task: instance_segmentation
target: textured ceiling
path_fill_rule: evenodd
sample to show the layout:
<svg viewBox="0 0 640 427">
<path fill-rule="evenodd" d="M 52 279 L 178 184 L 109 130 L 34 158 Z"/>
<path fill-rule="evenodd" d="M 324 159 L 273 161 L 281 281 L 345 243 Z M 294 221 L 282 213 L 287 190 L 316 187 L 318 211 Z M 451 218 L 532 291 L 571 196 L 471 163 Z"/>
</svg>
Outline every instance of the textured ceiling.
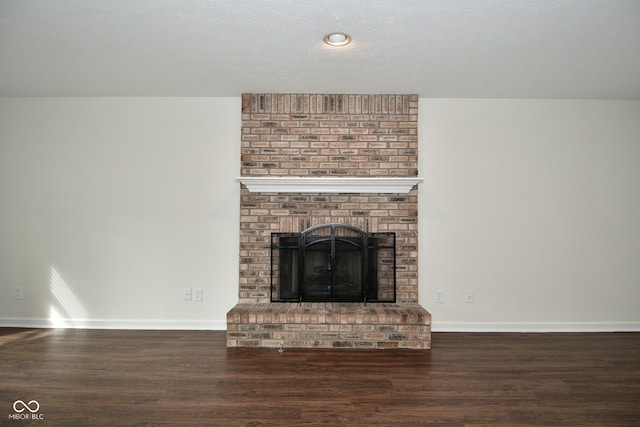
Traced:
<svg viewBox="0 0 640 427">
<path fill-rule="evenodd" d="M 640 0 L 205 0 L 0 0 L 0 96 L 238 96 L 243 92 L 316 93 L 416 93 L 423 97 L 567 98 L 640 99 Z M 354 42 L 343 48 L 330 48 L 322 43 L 322 36 L 331 30 L 351 33 Z"/>
</svg>

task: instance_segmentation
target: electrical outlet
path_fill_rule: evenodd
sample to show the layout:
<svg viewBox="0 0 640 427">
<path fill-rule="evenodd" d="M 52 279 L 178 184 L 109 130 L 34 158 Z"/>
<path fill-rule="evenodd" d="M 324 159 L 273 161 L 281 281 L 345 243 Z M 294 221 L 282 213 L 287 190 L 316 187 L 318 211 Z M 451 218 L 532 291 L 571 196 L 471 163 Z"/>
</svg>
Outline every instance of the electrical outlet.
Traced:
<svg viewBox="0 0 640 427">
<path fill-rule="evenodd" d="M 474 303 L 474 291 L 472 290 L 466 290 L 465 293 L 465 303 Z"/>
<path fill-rule="evenodd" d="M 192 288 L 183 288 L 182 296 L 184 301 L 190 301 L 192 298 Z"/>
<path fill-rule="evenodd" d="M 444 292 L 442 289 L 438 289 L 437 291 L 436 289 L 436 297 L 435 302 L 438 303 L 444 303 Z"/>
<path fill-rule="evenodd" d="M 201 288 L 195 288 L 194 290 L 193 297 L 194 301 L 201 302 L 203 299 L 203 289 Z"/>
<path fill-rule="evenodd" d="M 23 288 L 20 286 L 14 288 L 14 299 L 17 300 L 22 300 L 23 298 Z"/>
</svg>

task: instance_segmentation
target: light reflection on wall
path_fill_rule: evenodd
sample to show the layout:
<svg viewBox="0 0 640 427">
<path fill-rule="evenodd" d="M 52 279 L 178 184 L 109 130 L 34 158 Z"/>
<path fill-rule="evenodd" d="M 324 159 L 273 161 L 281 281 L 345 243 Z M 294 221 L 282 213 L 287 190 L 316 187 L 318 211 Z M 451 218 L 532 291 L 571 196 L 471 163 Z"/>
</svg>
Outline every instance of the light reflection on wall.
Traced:
<svg viewBox="0 0 640 427">
<path fill-rule="evenodd" d="M 54 267 L 51 267 L 50 280 L 50 286 L 51 292 L 56 299 L 59 306 L 66 313 L 62 313 L 52 304 L 50 308 L 50 321 L 53 327 L 84 327 L 88 318 L 88 313 Z"/>
</svg>

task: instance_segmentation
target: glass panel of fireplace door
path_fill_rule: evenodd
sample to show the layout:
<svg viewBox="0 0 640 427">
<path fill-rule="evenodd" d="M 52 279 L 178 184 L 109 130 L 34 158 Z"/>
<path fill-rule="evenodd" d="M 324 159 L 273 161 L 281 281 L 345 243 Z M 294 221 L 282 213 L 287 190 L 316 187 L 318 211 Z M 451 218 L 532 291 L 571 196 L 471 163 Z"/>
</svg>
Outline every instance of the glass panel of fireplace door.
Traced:
<svg viewBox="0 0 640 427">
<path fill-rule="evenodd" d="M 361 301 L 363 289 L 363 250 L 362 245 L 347 238 L 337 238 L 333 241 L 322 238 L 308 244 L 305 250 L 303 281 L 301 292 L 303 301 Z M 332 242 L 335 247 L 333 254 L 331 248 Z"/>
</svg>

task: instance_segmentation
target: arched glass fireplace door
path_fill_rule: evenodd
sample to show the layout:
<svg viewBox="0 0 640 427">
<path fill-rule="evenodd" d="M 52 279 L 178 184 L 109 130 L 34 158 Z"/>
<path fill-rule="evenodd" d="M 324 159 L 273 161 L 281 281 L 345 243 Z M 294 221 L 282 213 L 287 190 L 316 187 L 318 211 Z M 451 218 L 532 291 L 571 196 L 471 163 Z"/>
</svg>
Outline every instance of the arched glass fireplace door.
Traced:
<svg viewBox="0 0 640 427">
<path fill-rule="evenodd" d="M 353 226 L 335 223 L 330 223 L 312 227 L 300 233 L 271 233 L 271 301 L 314 301 L 395 302 L 395 233 L 367 233 Z"/>
</svg>

